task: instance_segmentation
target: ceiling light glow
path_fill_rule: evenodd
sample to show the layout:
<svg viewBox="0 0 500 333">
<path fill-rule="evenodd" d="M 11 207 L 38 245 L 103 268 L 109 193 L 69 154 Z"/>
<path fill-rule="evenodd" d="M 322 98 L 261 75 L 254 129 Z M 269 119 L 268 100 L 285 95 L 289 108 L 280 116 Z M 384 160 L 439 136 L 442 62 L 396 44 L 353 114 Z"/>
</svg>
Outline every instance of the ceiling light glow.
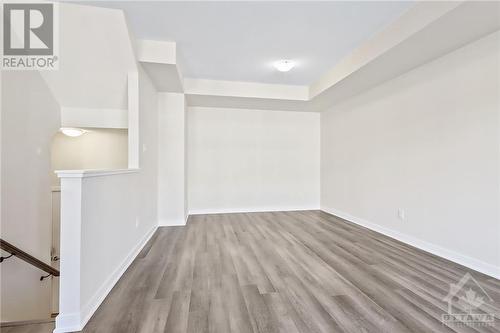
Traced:
<svg viewBox="0 0 500 333">
<path fill-rule="evenodd" d="M 291 70 L 295 65 L 295 62 L 291 60 L 287 60 L 285 59 L 283 60 L 275 61 L 274 66 L 278 71 L 283 72 L 287 72 Z"/>
<path fill-rule="evenodd" d="M 60 131 L 65 135 L 71 137 L 77 137 L 87 132 L 87 131 L 77 128 L 61 128 Z"/>
</svg>

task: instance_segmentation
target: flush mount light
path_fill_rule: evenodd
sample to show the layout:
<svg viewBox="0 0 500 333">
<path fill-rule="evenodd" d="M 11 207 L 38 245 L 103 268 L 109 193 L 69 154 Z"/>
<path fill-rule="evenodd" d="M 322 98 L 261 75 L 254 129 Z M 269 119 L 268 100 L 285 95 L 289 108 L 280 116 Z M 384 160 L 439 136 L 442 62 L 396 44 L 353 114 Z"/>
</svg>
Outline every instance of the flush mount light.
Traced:
<svg viewBox="0 0 500 333">
<path fill-rule="evenodd" d="M 275 68 L 279 71 L 283 72 L 287 72 L 291 70 L 295 65 L 295 62 L 291 60 L 289 60 L 283 59 L 285 60 L 280 60 L 275 62 L 274 65 Z"/>
<path fill-rule="evenodd" d="M 72 137 L 77 137 L 87 132 L 85 130 L 77 128 L 61 128 L 60 130 L 64 135 Z"/>
</svg>

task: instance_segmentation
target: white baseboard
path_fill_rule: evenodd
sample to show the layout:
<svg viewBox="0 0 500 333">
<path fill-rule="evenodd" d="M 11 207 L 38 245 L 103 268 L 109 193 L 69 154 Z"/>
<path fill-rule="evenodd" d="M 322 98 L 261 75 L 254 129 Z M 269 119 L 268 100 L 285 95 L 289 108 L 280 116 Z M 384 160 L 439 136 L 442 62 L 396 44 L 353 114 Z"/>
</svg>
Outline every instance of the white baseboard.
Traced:
<svg viewBox="0 0 500 333">
<path fill-rule="evenodd" d="M 152 236 L 159 226 L 153 226 L 142 238 L 113 272 L 104 282 L 94 295 L 82 309 L 80 313 L 75 313 L 63 315 L 61 314 L 56 317 L 56 329 L 52 332 L 57 333 L 61 333 L 81 331 L 118 281 Z"/>
<path fill-rule="evenodd" d="M 186 225 L 187 219 L 188 218 L 187 216 L 185 220 L 181 218 L 177 219 L 161 220 L 159 221 L 159 225 L 160 227 L 171 226 L 182 226 Z"/>
<path fill-rule="evenodd" d="M 194 209 L 189 211 L 189 215 L 196 215 L 215 214 L 238 213 L 247 213 L 268 212 L 291 211 L 321 210 L 318 206 L 302 206 L 300 207 L 275 207 L 271 208 L 267 207 L 237 208 L 208 209 Z"/>
<path fill-rule="evenodd" d="M 77 332 L 82 330 L 86 323 L 82 326 L 80 318 L 80 314 L 76 313 L 69 314 L 64 315 L 60 314 L 56 317 L 55 324 L 56 328 L 53 331 L 53 333 Z"/>
<path fill-rule="evenodd" d="M 322 207 L 321 210 L 325 212 L 367 228 L 382 234 L 430 253 L 443 258 L 477 271 L 500 280 L 500 267 L 479 260 L 456 252 L 414 237 L 382 226 L 378 224 L 359 218 L 352 215 L 336 209 L 327 207 Z"/>
</svg>

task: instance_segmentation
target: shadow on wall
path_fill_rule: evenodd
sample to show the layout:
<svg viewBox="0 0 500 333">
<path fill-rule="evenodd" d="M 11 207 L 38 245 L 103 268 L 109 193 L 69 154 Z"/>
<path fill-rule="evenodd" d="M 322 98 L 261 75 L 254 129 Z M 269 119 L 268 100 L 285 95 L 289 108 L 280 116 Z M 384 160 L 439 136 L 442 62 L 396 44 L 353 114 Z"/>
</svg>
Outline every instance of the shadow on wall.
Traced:
<svg viewBox="0 0 500 333">
<path fill-rule="evenodd" d="M 93 129 L 84 129 L 84 133 L 78 136 L 69 136 L 60 131 L 55 134 L 52 141 L 51 152 L 51 159 L 52 171 L 59 170 L 105 169 L 126 169 L 128 166 L 128 133 L 127 129 L 91 128 Z M 59 180 L 54 172 L 52 175 L 52 186 L 59 186 Z"/>
</svg>

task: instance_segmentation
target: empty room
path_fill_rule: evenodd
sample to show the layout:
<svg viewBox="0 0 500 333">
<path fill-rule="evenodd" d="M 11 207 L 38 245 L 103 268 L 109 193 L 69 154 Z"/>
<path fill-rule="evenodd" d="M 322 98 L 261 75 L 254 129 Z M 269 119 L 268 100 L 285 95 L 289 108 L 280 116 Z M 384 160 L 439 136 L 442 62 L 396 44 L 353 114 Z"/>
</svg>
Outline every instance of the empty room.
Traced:
<svg viewBox="0 0 500 333">
<path fill-rule="evenodd" d="M 1 11 L 0 223 L 0 333 L 92 333 L 256 333 L 415 332 L 500 333 L 500 2 L 494 1 L 136 1 L 16 1 L 0 3 Z"/>
</svg>

